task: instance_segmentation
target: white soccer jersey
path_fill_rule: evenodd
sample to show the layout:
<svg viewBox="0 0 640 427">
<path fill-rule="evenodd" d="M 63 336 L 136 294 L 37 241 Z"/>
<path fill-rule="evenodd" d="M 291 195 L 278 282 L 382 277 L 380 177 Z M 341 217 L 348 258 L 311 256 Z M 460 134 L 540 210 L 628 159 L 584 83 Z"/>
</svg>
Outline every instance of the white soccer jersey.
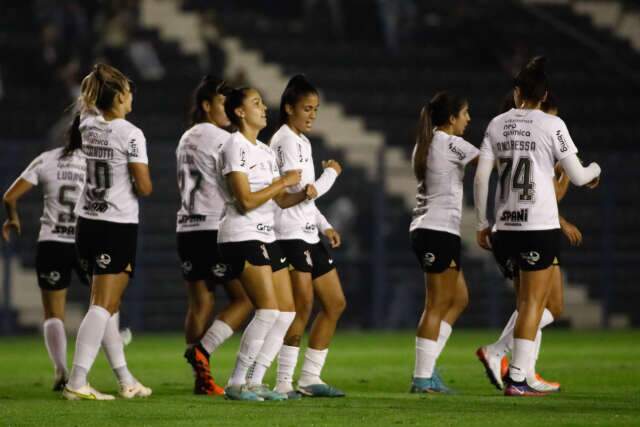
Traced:
<svg viewBox="0 0 640 427">
<path fill-rule="evenodd" d="M 224 144 L 220 152 L 218 167 L 220 184 L 225 201 L 225 208 L 219 225 L 218 238 L 219 243 L 255 240 L 267 243 L 275 242 L 274 223 L 274 217 L 277 206 L 274 201 L 270 200 L 258 207 L 246 213 L 241 213 L 236 206 L 236 202 L 226 180 L 226 176 L 232 172 L 240 172 L 247 175 L 251 192 L 256 192 L 269 186 L 279 175 L 274 153 L 268 146 L 259 141 L 254 145 L 239 132 L 235 132 Z"/>
<path fill-rule="evenodd" d="M 201 123 L 195 125 L 184 133 L 180 140 L 176 153 L 178 177 L 178 184 L 181 195 L 181 206 L 177 214 L 177 232 L 182 232 L 204 230 L 217 230 L 224 207 L 224 201 L 217 177 L 217 171 L 219 152 L 222 146 L 230 137 L 230 133 L 210 123 Z"/>
<path fill-rule="evenodd" d="M 410 231 L 421 228 L 447 232 L 460 236 L 460 227 L 462 208 L 464 167 L 479 154 L 479 150 L 471 144 L 462 138 L 448 134 L 436 129 L 428 152 L 425 178 L 418 186 L 416 198 L 417 203 L 413 213 L 413 219 L 410 226 Z"/>
<path fill-rule="evenodd" d="M 58 148 L 41 153 L 19 177 L 36 186 L 41 185 L 44 198 L 44 204 L 43 213 L 40 219 L 41 225 L 38 241 L 54 241 L 70 243 L 75 242 L 75 233 L 76 217 L 74 210 L 77 201 L 84 187 L 86 171 L 86 162 L 79 150 L 74 151 L 71 155 L 60 158 L 63 152 L 63 148 Z"/>
<path fill-rule="evenodd" d="M 513 109 L 494 118 L 488 126 L 481 149 L 481 157 L 495 162 L 499 175 L 496 197 L 496 222 L 498 230 L 545 230 L 559 228 L 558 207 L 553 183 L 555 163 L 570 155 L 576 154 L 577 150 L 562 119 L 538 110 Z"/>
<path fill-rule="evenodd" d="M 82 137 L 82 150 L 87 160 L 87 182 L 83 193 L 79 200 L 76 211 L 79 216 L 91 219 L 120 223 L 138 223 L 138 200 L 128 168 L 128 163 L 139 163 L 148 164 L 146 145 L 146 140 L 141 130 L 126 120 L 118 119 L 107 121 L 100 115 L 88 114 L 83 114 L 80 125 L 80 130 Z"/>
<path fill-rule="evenodd" d="M 312 147 L 310 141 L 303 135 L 298 135 L 291 130 L 289 126 L 283 125 L 272 137 L 270 146 L 276 155 L 278 166 L 281 174 L 293 170 L 302 170 L 302 175 L 300 183 L 288 189 L 289 192 L 301 192 L 307 185 L 315 183 L 315 172 L 312 154 Z M 319 242 L 318 230 L 316 222 L 317 209 L 313 200 L 307 200 L 286 209 L 277 209 L 276 213 L 275 228 L 277 240 L 288 240 L 292 239 L 303 240 L 311 244 Z"/>
</svg>

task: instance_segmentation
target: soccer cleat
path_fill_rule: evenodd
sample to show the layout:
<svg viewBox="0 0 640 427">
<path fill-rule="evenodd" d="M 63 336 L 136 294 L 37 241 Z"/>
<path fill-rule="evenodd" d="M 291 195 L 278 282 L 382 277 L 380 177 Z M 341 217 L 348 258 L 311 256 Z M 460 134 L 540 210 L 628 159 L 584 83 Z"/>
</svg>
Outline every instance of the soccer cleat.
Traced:
<svg viewBox="0 0 640 427">
<path fill-rule="evenodd" d="M 67 372 L 63 371 L 61 372 L 56 372 L 54 379 L 54 383 L 52 389 L 54 391 L 62 391 L 68 381 L 68 377 Z"/>
<path fill-rule="evenodd" d="M 306 386 L 302 386 L 298 385 L 298 390 L 303 396 L 312 397 L 327 397 L 331 398 L 344 397 L 347 395 L 341 390 L 324 383 L 319 384 L 314 384 Z"/>
<path fill-rule="evenodd" d="M 520 382 L 516 382 L 507 377 L 505 390 L 504 391 L 504 396 L 519 397 L 539 397 L 544 396 L 550 393 L 549 391 L 542 391 L 535 388 L 530 385 L 528 380 L 526 379 Z"/>
<path fill-rule="evenodd" d="M 503 390 L 504 387 L 502 371 L 502 360 L 496 356 L 491 355 L 487 348 L 488 347 L 481 347 L 476 350 L 476 355 L 478 359 L 484 366 L 486 374 L 492 385 L 493 385 L 499 390 Z"/>
<path fill-rule="evenodd" d="M 136 380 L 135 384 L 129 385 L 120 384 L 119 392 L 120 396 L 126 399 L 130 399 L 138 397 L 144 398 L 149 397 L 152 393 L 152 389 L 147 387 L 146 387 Z"/>
<path fill-rule="evenodd" d="M 65 399 L 70 400 L 113 400 L 116 398 L 112 395 L 104 394 L 99 392 L 93 388 L 88 384 L 87 384 L 77 389 L 73 389 L 66 385 L 63 390 L 62 394 Z"/>
<path fill-rule="evenodd" d="M 435 389 L 438 393 L 447 394 L 455 394 L 455 391 L 445 385 L 437 369 L 434 369 L 433 373 L 432 378 L 435 388 Z"/>
<path fill-rule="evenodd" d="M 501 360 L 501 368 L 500 366 L 501 377 L 504 382 L 504 378 L 508 375 L 509 371 L 509 360 L 507 356 L 503 356 Z"/>
<path fill-rule="evenodd" d="M 536 373 L 531 385 L 532 387 L 537 389 L 541 391 L 544 391 L 552 393 L 560 391 L 561 387 L 560 383 L 545 380 L 540 374 Z"/>
<path fill-rule="evenodd" d="M 264 384 L 255 384 L 246 386 L 248 390 L 254 393 L 259 397 L 266 401 L 277 401 L 288 400 L 288 394 L 278 392 L 274 390 L 269 389 L 268 385 Z"/>
<path fill-rule="evenodd" d="M 294 389 L 290 383 L 279 383 L 274 387 L 274 391 L 278 393 L 285 394 L 287 395 L 287 400 L 299 400 L 302 398 L 302 394 Z"/>
<path fill-rule="evenodd" d="M 230 400 L 249 401 L 263 401 L 264 399 L 248 389 L 245 385 L 231 385 L 224 388 L 225 398 Z"/>
<path fill-rule="evenodd" d="M 203 347 L 199 344 L 187 349 L 184 356 L 192 367 L 195 377 L 194 394 L 201 395 L 224 395 L 225 393 L 223 388 L 216 384 L 210 372 L 209 355 Z"/>
<path fill-rule="evenodd" d="M 433 378 L 422 378 L 414 377 L 412 380 L 412 384 L 410 389 L 410 393 L 438 393 L 437 389 L 437 385 Z"/>
</svg>

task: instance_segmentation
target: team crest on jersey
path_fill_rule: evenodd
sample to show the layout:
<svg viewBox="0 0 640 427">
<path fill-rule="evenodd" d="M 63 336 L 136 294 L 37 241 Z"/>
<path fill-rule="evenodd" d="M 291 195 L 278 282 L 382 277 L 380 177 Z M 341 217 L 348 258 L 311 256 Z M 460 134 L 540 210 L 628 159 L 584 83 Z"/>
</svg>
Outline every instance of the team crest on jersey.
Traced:
<svg viewBox="0 0 640 427">
<path fill-rule="evenodd" d="M 305 250 L 304 253 L 306 262 L 309 266 L 313 267 L 313 262 L 311 256 L 310 250 Z"/>
<path fill-rule="evenodd" d="M 191 262 L 189 261 L 184 261 L 182 264 L 182 269 L 185 274 L 187 274 L 191 272 L 193 268 L 193 266 Z"/>
<path fill-rule="evenodd" d="M 429 267 L 433 265 L 436 259 L 436 255 L 430 252 L 428 252 L 424 254 L 423 261 L 424 266 Z"/>
<path fill-rule="evenodd" d="M 106 269 L 111 262 L 112 260 L 110 255 L 105 253 L 104 253 L 96 257 L 96 263 L 100 268 L 105 269 Z"/>
<path fill-rule="evenodd" d="M 222 263 L 218 263 L 212 268 L 212 272 L 215 276 L 220 278 L 224 277 L 228 269 L 227 265 Z"/>
<path fill-rule="evenodd" d="M 265 259 L 270 260 L 269 254 L 265 245 L 261 243 L 260 248 Z"/>
<path fill-rule="evenodd" d="M 540 255 L 538 252 L 534 251 L 528 251 L 530 252 L 525 252 L 520 254 L 521 257 L 530 265 L 535 265 L 540 259 Z"/>
<path fill-rule="evenodd" d="M 43 273 L 44 274 L 40 274 L 40 278 L 44 279 L 48 283 L 51 285 L 56 285 L 59 281 L 61 277 L 61 274 L 57 271 L 52 271 L 47 274 Z"/>
</svg>

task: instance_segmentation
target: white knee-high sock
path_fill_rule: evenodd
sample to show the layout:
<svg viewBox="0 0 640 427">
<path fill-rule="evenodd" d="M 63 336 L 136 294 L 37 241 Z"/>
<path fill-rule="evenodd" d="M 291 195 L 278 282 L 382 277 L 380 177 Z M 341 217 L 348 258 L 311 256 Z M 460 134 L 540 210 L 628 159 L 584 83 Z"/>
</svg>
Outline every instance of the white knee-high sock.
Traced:
<svg viewBox="0 0 640 427">
<path fill-rule="evenodd" d="M 58 318 L 49 318 L 43 322 L 43 332 L 45 344 L 50 358 L 54 366 L 56 374 L 67 374 L 67 339 L 63 321 Z"/>
<path fill-rule="evenodd" d="M 230 337 L 233 335 L 233 330 L 228 324 L 223 321 L 216 319 L 200 341 L 201 344 L 207 352 L 209 354 L 211 354 Z"/>
<path fill-rule="evenodd" d="M 486 347 L 488 352 L 496 357 L 501 358 L 512 350 L 513 346 L 513 334 L 518 314 L 517 310 L 512 313 L 512 314 L 504 328 L 498 340 L 494 343 Z"/>
<path fill-rule="evenodd" d="M 126 359 L 124 352 L 124 344 L 119 331 L 119 312 L 112 315 L 107 323 L 102 341 L 102 346 L 109 363 L 120 384 L 125 385 L 134 385 L 136 381 L 128 369 Z"/>
<path fill-rule="evenodd" d="M 420 337 L 416 337 L 416 354 L 414 372 L 414 378 L 430 378 L 432 377 L 438 352 L 438 342 Z"/>
<path fill-rule="evenodd" d="M 278 358 L 277 379 L 276 389 L 280 392 L 287 392 L 293 389 L 292 383 L 300 348 L 293 346 L 283 345 L 280 350 Z"/>
<path fill-rule="evenodd" d="M 448 323 L 444 321 L 441 321 L 440 326 L 440 330 L 439 335 L 437 341 L 438 346 L 436 356 L 437 359 L 442 352 L 452 332 L 452 326 Z"/>
<path fill-rule="evenodd" d="M 321 372 L 325 363 L 328 352 L 328 349 L 319 350 L 308 347 L 305 353 L 304 362 L 301 370 L 301 374 L 298 383 L 301 386 L 307 386 L 315 384 L 325 384 L 321 379 Z"/>
<path fill-rule="evenodd" d="M 72 388 L 77 389 L 83 386 L 87 383 L 87 375 L 96 358 L 109 319 L 112 315 L 104 308 L 97 305 L 91 305 L 79 328 L 76 341 L 76 345 L 72 369 L 68 385 Z"/>
<path fill-rule="evenodd" d="M 513 357 L 509 369 L 509 373 L 510 377 L 513 381 L 520 382 L 527 378 L 531 364 L 531 360 L 534 356 L 535 352 L 535 342 L 530 340 L 516 338 L 514 341 Z"/>
<path fill-rule="evenodd" d="M 265 338 L 277 320 L 279 315 L 279 310 L 259 309 L 256 310 L 253 318 L 245 330 L 241 339 L 240 345 L 240 349 L 237 356 L 235 368 L 228 382 L 229 385 L 242 385 L 246 383 L 246 377 L 248 369 L 253 365 L 255 358 L 263 344 Z"/>
<path fill-rule="evenodd" d="M 262 346 L 256 357 L 254 366 L 249 376 L 248 381 L 249 384 L 262 384 L 266 372 L 282 347 L 284 337 L 295 317 L 296 312 L 283 312 L 281 311 L 276 322 L 265 338 Z"/>
</svg>

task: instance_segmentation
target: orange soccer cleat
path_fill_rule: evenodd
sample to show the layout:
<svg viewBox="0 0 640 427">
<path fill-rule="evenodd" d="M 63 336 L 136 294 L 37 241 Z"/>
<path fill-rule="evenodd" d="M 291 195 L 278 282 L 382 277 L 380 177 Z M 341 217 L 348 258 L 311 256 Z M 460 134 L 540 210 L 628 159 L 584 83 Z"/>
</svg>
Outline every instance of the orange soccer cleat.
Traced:
<svg viewBox="0 0 640 427">
<path fill-rule="evenodd" d="M 194 394 L 207 395 L 224 395 L 224 389 L 216 384 L 210 372 L 209 356 L 205 349 L 199 344 L 185 351 L 184 356 L 193 369 L 195 378 Z"/>
</svg>

